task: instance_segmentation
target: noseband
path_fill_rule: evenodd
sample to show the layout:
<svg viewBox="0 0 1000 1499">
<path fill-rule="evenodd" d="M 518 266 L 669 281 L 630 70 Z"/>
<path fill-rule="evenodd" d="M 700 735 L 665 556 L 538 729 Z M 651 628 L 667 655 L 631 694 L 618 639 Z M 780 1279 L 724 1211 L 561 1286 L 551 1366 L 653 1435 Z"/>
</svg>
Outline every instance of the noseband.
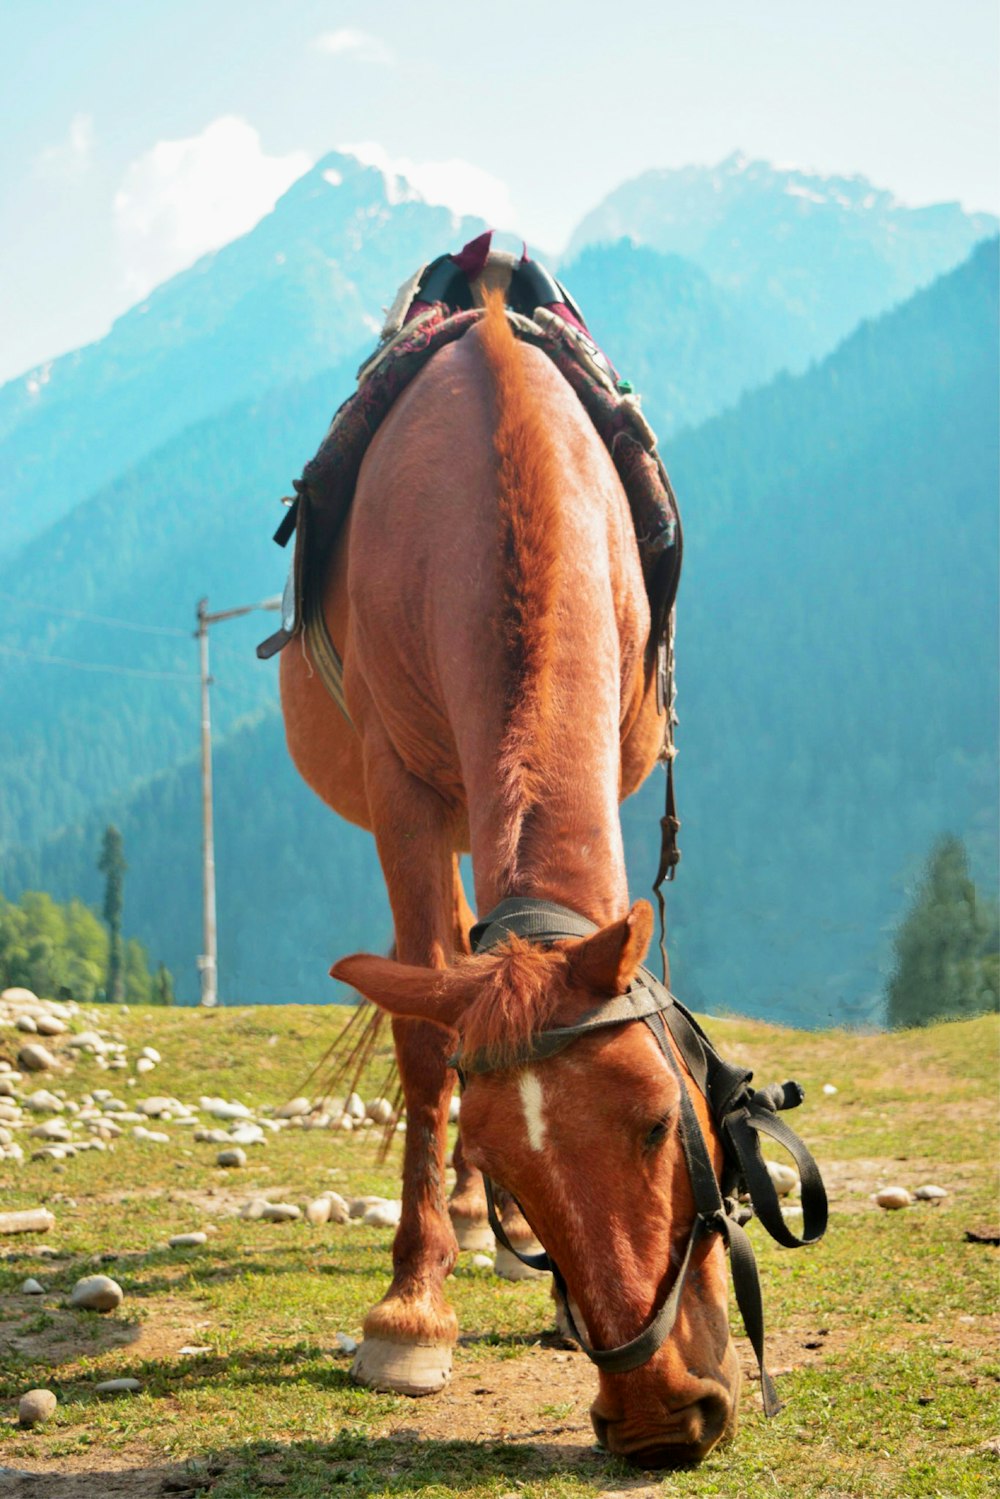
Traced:
<svg viewBox="0 0 1000 1499">
<path fill-rule="evenodd" d="M 626 993 L 603 1002 L 571 1026 L 556 1027 L 539 1033 L 502 1066 L 503 1071 L 550 1058 L 587 1033 L 640 1020 L 649 1027 L 680 1087 L 679 1130 L 695 1203 L 695 1216 L 679 1270 L 670 1293 L 649 1324 L 631 1341 L 612 1349 L 593 1348 L 575 1325 L 565 1279 L 549 1254 L 524 1255 L 513 1247 L 498 1220 L 492 1183 L 484 1177 L 490 1225 L 498 1241 L 531 1268 L 551 1271 L 559 1304 L 574 1338 L 599 1369 L 616 1374 L 630 1372 L 649 1361 L 673 1330 L 696 1246 L 719 1232 L 729 1246 L 734 1288 L 740 1312 L 758 1363 L 765 1415 L 772 1416 L 782 1407 L 764 1363 L 764 1326 L 760 1283 L 752 1245 L 742 1225 L 755 1213 L 768 1233 L 782 1246 L 792 1249 L 818 1241 L 827 1225 L 827 1199 L 818 1167 L 805 1145 L 776 1113 L 801 1103 L 805 1093 L 794 1081 L 753 1091 L 751 1071 L 724 1062 L 697 1022 L 647 968 L 640 968 Z M 515 935 L 543 946 L 565 938 L 583 938 L 599 928 L 567 907 L 529 899 L 506 899 L 470 933 L 474 952 L 484 952 Z M 765 1134 L 788 1150 L 800 1173 L 804 1235 L 796 1238 L 784 1220 L 775 1188 L 760 1153 L 759 1135 Z M 724 1161 L 720 1182 L 685 1079 L 668 1038 L 668 1032 L 709 1107 L 723 1145 Z M 482 1052 L 452 1058 L 463 1087 L 467 1076 L 501 1070 Z"/>
</svg>

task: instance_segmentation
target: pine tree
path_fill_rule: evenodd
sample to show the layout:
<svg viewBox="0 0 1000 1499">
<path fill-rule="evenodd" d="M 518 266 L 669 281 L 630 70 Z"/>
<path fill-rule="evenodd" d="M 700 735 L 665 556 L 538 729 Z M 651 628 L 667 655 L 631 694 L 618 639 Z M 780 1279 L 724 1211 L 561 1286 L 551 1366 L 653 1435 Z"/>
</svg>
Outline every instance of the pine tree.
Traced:
<svg viewBox="0 0 1000 1499">
<path fill-rule="evenodd" d="M 153 1003 L 165 1006 L 173 1006 L 175 997 L 173 979 L 171 973 L 161 960 L 154 976 L 153 983 Z"/>
<path fill-rule="evenodd" d="M 105 832 L 97 868 L 105 877 L 105 890 L 103 906 L 103 915 L 109 930 L 109 946 L 106 988 L 106 997 L 109 1002 L 121 1003 L 125 995 L 124 949 L 122 935 L 123 891 L 126 866 L 124 857 L 122 835 L 113 825 L 109 825 Z"/>
<path fill-rule="evenodd" d="M 969 875 L 967 855 L 962 840 L 948 834 L 935 845 L 909 913 L 904 919 L 895 938 L 896 965 L 887 989 L 887 1017 L 890 1027 L 906 1027 L 927 1024 L 936 1019 L 969 1016 L 998 1008 L 998 926 L 996 908 L 977 900 L 976 888 Z"/>
</svg>

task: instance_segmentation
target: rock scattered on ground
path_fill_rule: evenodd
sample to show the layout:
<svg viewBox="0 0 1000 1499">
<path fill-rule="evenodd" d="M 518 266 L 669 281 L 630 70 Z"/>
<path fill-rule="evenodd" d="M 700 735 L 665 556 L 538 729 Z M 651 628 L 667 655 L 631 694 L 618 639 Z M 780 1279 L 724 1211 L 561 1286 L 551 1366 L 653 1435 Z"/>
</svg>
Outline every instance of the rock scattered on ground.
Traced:
<svg viewBox="0 0 1000 1499">
<path fill-rule="evenodd" d="M 793 1168 L 782 1163 L 766 1161 L 766 1167 L 776 1192 L 780 1196 L 786 1196 L 793 1192 L 799 1185 L 799 1176 Z"/>
<path fill-rule="evenodd" d="M 20 1399 L 18 1409 L 18 1419 L 21 1426 L 30 1427 L 49 1419 L 55 1412 L 58 1403 L 55 1393 L 48 1389 L 40 1388 L 27 1391 Z"/>
<path fill-rule="evenodd" d="M 143 1387 L 141 1382 L 137 1379 L 129 1377 L 123 1377 L 102 1381 L 95 1386 L 95 1393 L 104 1396 L 139 1393 Z"/>
<path fill-rule="evenodd" d="M 335 1341 L 340 1351 L 352 1357 L 357 1350 L 358 1345 L 357 1341 L 345 1333 L 338 1331 L 335 1336 Z"/>
<path fill-rule="evenodd" d="M 303 1217 L 302 1211 L 297 1204 L 264 1202 L 262 1215 L 265 1221 L 274 1222 L 283 1222 L 297 1220 Z"/>
<path fill-rule="evenodd" d="M 914 1198 L 918 1200 L 927 1201 L 937 1204 L 948 1195 L 947 1191 L 939 1186 L 931 1184 L 926 1184 L 916 1188 L 913 1194 Z"/>
<path fill-rule="evenodd" d="M 80 1279 L 74 1287 L 70 1299 L 70 1306 L 105 1313 L 115 1310 L 124 1300 L 124 1293 L 120 1285 L 108 1276 L 96 1275 Z"/>
<path fill-rule="evenodd" d="M 208 1235 L 203 1231 L 193 1231 L 173 1235 L 168 1241 L 169 1248 L 177 1248 L 198 1247 L 207 1243 Z"/>
<path fill-rule="evenodd" d="M 28 1043 L 20 1049 L 17 1055 L 18 1065 L 28 1072 L 37 1072 L 53 1070 L 57 1065 L 56 1059 L 48 1049 L 40 1043 Z"/>
<path fill-rule="evenodd" d="M 43 1295 L 45 1289 L 43 1285 L 34 1278 L 28 1278 L 21 1285 L 21 1293 L 27 1295 Z"/>
<path fill-rule="evenodd" d="M 385 1228 L 398 1226 L 401 1215 L 401 1202 L 385 1200 L 372 1205 L 365 1211 L 362 1221 L 365 1226 Z"/>
<path fill-rule="evenodd" d="M 881 1189 L 874 1194 L 874 1200 L 879 1207 L 887 1211 L 899 1210 L 910 1205 L 912 1200 L 910 1193 L 904 1188 L 896 1186 Z"/>
<path fill-rule="evenodd" d="M 239 1147 L 221 1150 L 217 1155 L 216 1163 L 219 1167 L 230 1168 L 238 1168 L 246 1166 L 247 1160 L 245 1151 Z"/>
</svg>

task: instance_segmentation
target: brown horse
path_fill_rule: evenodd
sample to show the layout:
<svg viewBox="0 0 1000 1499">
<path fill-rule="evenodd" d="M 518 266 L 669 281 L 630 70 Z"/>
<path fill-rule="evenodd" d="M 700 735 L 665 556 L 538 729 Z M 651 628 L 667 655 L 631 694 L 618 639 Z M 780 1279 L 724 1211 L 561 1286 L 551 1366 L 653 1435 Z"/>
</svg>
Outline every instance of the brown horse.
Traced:
<svg viewBox="0 0 1000 1499">
<path fill-rule="evenodd" d="M 393 912 L 397 960 L 356 954 L 332 970 L 390 1013 L 407 1109 L 402 1213 L 390 1289 L 368 1315 L 354 1375 L 374 1387 L 426 1394 L 447 1381 L 458 1324 L 442 1288 L 458 1252 L 443 1185 L 454 1046 L 503 1055 L 543 1028 L 572 1022 L 602 998 L 623 993 L 647 950 L 653 918 L 645 901 L 629 906 L 618 806 L 655 764 L 665 729 L 647 664 L 650 616 L 628 504 L 614 466 L 576 397 L 544 354 L 514 339 L 499 297 L 473 331 L 439 351 L 398 400 L 365 456 L 348 525 L 330 570 L 325 601 L 329 631 L 342 656 L 349 724 L 326 694 L 303 651 L 288 648 L 282 659 L 282 698 L 291 753 L 305 779 L 337 812 L 374 832 Z M 464 1226 L 486 1220 L 479 1166 L 516 1198 L 539 1239 L 561 1266 L 576 1321 L 597 1348 L 633 1339 L 670 1291 L 696 1213 L 677 1128 L 679 1084 L 645 1024 L 590 1033 L 551 1060 L 470 1077 L 461 1109 L 462 1167 L 453 1213 Z M 608 1449 L 650 1466 L 700 1459 L 734 1424 L 740 1375 L 727 1321 L 727 1273 L 723 1243 L 715 1236 L 698 1243 L 672 1335 L 648 1362 L 627 1374 L 601 1373 L 593 1424 Z M 513 939 L 497 951 L 469 957 L 470 912 L 457 870 L 462 850 L 471 850 L 477 910 L 484 913 L 508 896 L 536 896 L 569 907 L 598 925 L 595 935 L 542 948 Z M 696 1087 L 694 1105 L 720 1166 L 719 1136 Z"/>
</svg>

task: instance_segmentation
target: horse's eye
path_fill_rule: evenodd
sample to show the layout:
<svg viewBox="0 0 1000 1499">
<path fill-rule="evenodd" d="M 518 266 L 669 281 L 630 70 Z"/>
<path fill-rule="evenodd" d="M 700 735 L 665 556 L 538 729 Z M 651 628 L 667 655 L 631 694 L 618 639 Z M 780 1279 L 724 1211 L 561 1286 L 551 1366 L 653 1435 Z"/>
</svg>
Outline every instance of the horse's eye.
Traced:
<svg viewBox="0 0 1000 1499">
<path fill-rule="evenodd" d="M 661 1119 L 648 1132 L 645 1141 L 646 1148 L 654 1148 L 660 1145 L 666 1138 L 669 1131 L 669 1119 Z"/>
</svg>

